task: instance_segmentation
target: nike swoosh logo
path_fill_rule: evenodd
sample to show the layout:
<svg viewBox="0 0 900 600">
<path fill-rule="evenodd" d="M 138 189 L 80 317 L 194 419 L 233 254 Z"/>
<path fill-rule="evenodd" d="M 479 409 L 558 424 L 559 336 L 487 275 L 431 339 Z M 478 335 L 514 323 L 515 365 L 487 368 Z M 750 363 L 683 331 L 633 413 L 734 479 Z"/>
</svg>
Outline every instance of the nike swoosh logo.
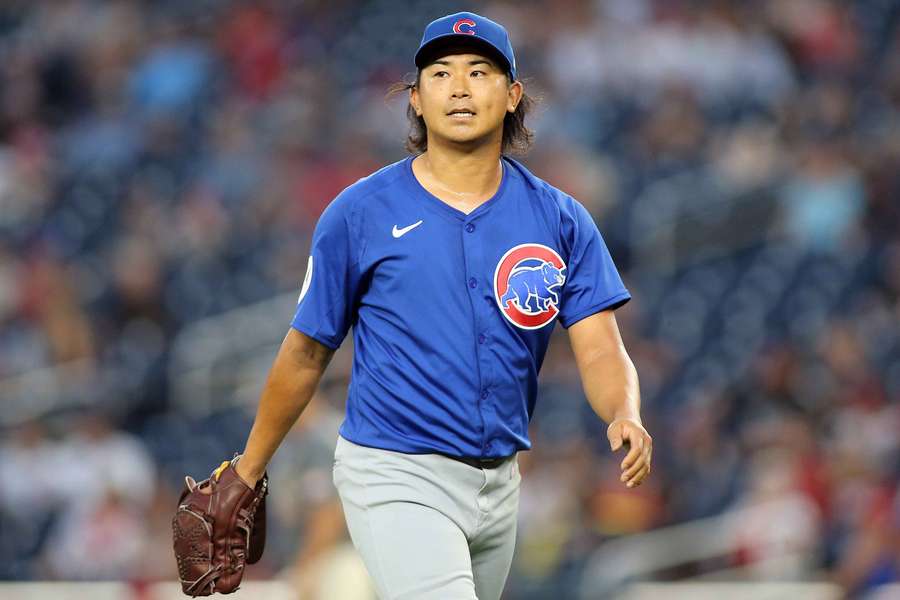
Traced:
<svg viewBox="0 0 900 600">
<path fill-rule="evenodd" d="M 392 230 L 392 234 L 394 238 L 399 238 L 423 223 L 423 220 L 419 220 L 418 222 L 402 228 L 398 228 L 395 224 Z"/>
</svg>

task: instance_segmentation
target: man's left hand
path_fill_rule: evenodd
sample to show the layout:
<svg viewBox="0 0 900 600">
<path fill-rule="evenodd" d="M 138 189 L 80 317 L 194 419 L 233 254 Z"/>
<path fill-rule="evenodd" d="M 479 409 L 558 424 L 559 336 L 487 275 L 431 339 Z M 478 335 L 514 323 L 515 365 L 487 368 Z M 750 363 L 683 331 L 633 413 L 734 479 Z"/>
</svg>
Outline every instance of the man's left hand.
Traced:
<svg viewBox="0 0 900 600">
<path fill-rule="evenodd" d="M 621 464 L 622 474 L 620 479 L 630 488 L 638 486 L 650 473 L 652 453 L 652 438 L 637 420 L 629 418 L 620 418 L 612 421 L 608 427 L 607 434 L 613 452 L 617 451 L 624 444 L 630 448 Z"/>
</svg>

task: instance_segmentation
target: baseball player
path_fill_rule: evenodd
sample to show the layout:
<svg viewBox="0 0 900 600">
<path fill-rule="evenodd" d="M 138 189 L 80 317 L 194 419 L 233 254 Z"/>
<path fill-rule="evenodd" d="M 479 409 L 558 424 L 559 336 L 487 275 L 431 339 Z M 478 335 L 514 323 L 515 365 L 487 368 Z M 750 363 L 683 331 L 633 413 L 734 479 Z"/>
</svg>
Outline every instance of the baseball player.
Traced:
<svg viewBox="0 0 900 600">
<path fill-rule="evenodd" d="M 497 600 L 501 595 L 513 556 L 520 483 L 516 454 L 530 448 L 528 425 L 536 400 L 537 378 L 555 323 L 567 327 L 588 402 L 607 424 L 612 451 L 631 446 L 621 465 L 623 486 L 638 486 L 650 472 L 652 440 L 640 422 L 638 378 L 619 335 L 613 310 L 630 299 L 593 219 L 579 202 L 535 176 L 505 153 L 530 141 L 522 120 L 528 106 L 506 28 L 482 16 L 462 11 L 428 24 L 415 57 L 418 78 L 409 87 L 413 155 L 378 171 L 347 188 L 325 209 L 316 227 L 296 312 L 262 392 L 256 419 L 236 471 L 252 485 L 256 482 L 287 432 L 308 403 L 331 357 L 352 326 L 355 351 L 345 417 L 335 451 L 334 476 L 350 534 L 382 599 Z"/>
</svg>

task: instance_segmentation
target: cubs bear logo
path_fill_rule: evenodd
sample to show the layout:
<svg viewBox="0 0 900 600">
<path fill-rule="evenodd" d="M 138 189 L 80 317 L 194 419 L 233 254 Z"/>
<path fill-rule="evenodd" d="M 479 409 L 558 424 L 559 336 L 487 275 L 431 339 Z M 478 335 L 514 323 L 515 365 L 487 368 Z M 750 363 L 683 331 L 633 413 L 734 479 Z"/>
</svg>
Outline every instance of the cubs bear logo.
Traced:
<svg viewBox="0 0 900 600">
<path fill-rule="evenodd" d="M 553 249 L 541 244 L 530 243 L 516 246 L 507 251 L 497 264 L 494 277 L 494 290 L 495 298 L 502 313 L 513 325 L 525 329 L 539 329 L 552 321 L 559 312 L 559 289 L 566 281 L 566 266 L 562 259 Z"/>
</svg>

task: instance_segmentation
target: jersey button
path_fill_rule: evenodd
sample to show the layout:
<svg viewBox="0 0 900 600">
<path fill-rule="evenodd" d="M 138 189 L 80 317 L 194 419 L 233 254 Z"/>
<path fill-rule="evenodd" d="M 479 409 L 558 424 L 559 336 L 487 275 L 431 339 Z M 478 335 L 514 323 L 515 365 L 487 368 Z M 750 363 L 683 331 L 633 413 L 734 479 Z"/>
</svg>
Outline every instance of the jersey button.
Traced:
<svg viewBox="0 0 900 600">
<path fill-rule="evenodd" d="M 465 230 L 470 233 L 474 232 L 475 228 L 475 225 L 471 223 L 470 223 L 466 225 Z"/>
<path fill-rule="evenodd" d="M 486 336 L 483 334 L 479 334 L 477 339 L 479 344 L 484 344 L 486 340 Z"/>
<path fill-rule="evenodd" d="M 483 390 L 481 394 L 481 399 L 487 399 L 489 394 L 487 390 Z"/>
<path fill-rule="evenodd" d="M 477 287 L 477 282 L 475 278 L 470 278 L 468 281 L 468 283 L 469 287 L 473 289 Z"/>
</svg>

